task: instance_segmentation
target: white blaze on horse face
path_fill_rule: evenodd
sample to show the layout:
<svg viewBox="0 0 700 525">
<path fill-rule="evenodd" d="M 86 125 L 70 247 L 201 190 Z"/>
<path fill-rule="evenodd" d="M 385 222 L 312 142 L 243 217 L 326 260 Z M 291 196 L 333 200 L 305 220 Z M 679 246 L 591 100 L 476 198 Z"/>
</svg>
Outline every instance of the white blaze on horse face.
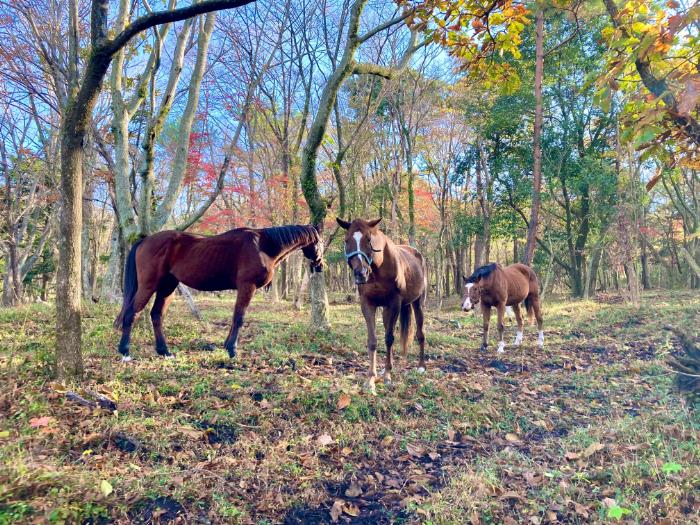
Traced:
<svg viewBox="0 0 700 525">
<path fill-rule="evenodd" d="M 356 251 L 361 251 L 360 244 L 360 242 L 362 238 L 362 233 L 358 231 L 353 234 L 353 238 L 355 239 L 356 243 Z"/>
<path fill-rule="evenodd" d="M 475 284 L 473 283 L 469 283 L 465 285 L 466 292 L 466 296 L 463 304 L 462 307 L 464 310 L 468 310 L 472 308 L 472 305 L 470 297 L 470 293 L 471 287 Z"/>
<path fill-rule="evenodd" d="M 544 333 L 543 331 L 539 331 L 538 338 L 538 346 L 541 348 L 543 348 L 544 344 Z"/>
</svg>

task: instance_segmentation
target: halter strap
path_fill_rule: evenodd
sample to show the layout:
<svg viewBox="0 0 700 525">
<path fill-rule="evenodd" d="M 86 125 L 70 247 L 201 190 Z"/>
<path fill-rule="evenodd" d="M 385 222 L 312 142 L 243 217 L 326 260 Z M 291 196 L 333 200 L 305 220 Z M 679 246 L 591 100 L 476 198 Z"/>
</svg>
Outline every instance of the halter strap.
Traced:
<svg viewBox="0 0 700 525">
<path fill-rule="evenodd" d="M 360 256 L 360 258 L 364 258 L 368 265 L 372 266 L 372 258 L 365 253 L 361 250 L 356 250 L 349 253 L 346 252 L 345 255 L 346 261 L 348 261 L 353 257 L 356 255 Z"/>
</svg>

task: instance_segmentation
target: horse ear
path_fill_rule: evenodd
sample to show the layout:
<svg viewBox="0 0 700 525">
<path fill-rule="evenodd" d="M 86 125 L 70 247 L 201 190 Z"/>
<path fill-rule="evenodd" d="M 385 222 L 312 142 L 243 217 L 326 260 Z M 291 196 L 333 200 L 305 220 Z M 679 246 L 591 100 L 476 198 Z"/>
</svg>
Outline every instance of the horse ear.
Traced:
<svg viewBox="0 0 700 525">
<path fill-rule="evenodd" d="M 374 227 L 383 219 L 379 218 L 375 220 L 373 220 L 368 222 L 368 224 L 370 227 Z"/>
<path fill-rule="evenodd" d="M 351 224 L 351 223 L 342 219 L 338 217 L 337 216 L 336 220 L 339 225 L 340 226 L 345 229 L 348 230 Z"/>
</svg>

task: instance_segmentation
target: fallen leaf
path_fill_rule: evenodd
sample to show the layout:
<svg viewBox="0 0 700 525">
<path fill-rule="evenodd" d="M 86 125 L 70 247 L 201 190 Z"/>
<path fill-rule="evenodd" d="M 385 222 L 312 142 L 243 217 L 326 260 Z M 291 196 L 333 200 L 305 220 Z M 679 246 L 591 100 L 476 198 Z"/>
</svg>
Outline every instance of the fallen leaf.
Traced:
<svg viewBox="0 0 700 525">
<path fill-rule="evenodd" d="M 389 435 L 388 435 L 384 437 L 381 442 L 384 447 L 388 447 L 393 441 L 393 436 Z"/>
<path fill-rule="evenodd" d="M 343 511 L 347 514 L 351 516 L 355 517 L 359 516 L 360 512 L 360 510 L 358 506 L 351 503 L 346 503 L 343 508 Z"/>
<path fill-rule="evenodd" d="M 33 428 L 45 427 L 49 425 L 51 422 L 53 418 L 52 418 L 48 416 L 42 416 L 44 417 L 36 418 L 31 418 L 30 421 L 30 426 Z"/>
<path fill-rule="evenodd" d="M 330 515 L 333 522 L 337 522 L 339 518 L 343 511 L 343 501 L 341 500 L 335 500 L 332 507 L 330 511 Z"/>
<path fill-rule="evenodd" d="M 345 492 L 345 496 L 352 498 L 355 498 L 361 495 L 363 492 L 362 490 L 356 482 L 352 482 L 348 488 Z"/>
<path fill-rule="evenodd" d="M 607 498 L 603 498 L 602 503 L 602 505 L 606 508 L 610 508 L 616 506 L 617 504 L 615 499 L 606 497 Z"/>
<path fill-rule="evenodd" d="M 564 455 L 566 459 L 571 461 L 576 460 L 580 458 L 580 454 L 573 452 L 568 452 Z"/>
<path fill-rule="evenodd" d="M 333 443 L 333 439 L 330 435 L 326 434 L 322 434 L 317 438 L 317 442 L 321 445 L 323 446 L 327 446 Z"/>
<path fill-rule="evenodd" d="M 597 452 L 604 449 L 605 447 L 606 446 L 600 443 L 594 443 L 590 445 L 582 452 L 583 458 L 587 458 L 591 456 Z"/>
<path fill-rule="evenodd" d="M 521 495 L 513 491 L 509 491 L 502 494 L 499 499 L 501 500 L 514 499 L 521 500 L 525 500 L 525 498 Z"/>
<path fill-rule="evenodd" d="M 342 410 L 346 408 L 350 405 L 351 401 L 351 397 L 347 394 L 346 393 L 342 393 L 339 398 L 337 402 L 336 407 L 338 410 Z"/>
<path fill-rule="evenodd" d="M 181 432 L 189 437 L 197 439 L 202 438 L 205 434 L 205 432 L 186 426 L 180 426 L 176 428 Z"/>
<path fill-rule="evenodd" d="M 407 450 L 410 455 L 418 458 L 422 457 L 425 453 L 425 452 L 424 448 L 419 445 L 409 444 L 407 444 L 406 447 Z"/>
<path fill-rule="evenodd" d="M 441 457 L 442 456 L 438 453 L 434 452 L 429 452 L 428 455 L 432 461 L 435 461 Z"/>
<path fill-rule="evenodd" d="M 100 490 L 103 496 L 107 497 L 113 492 L 113 488 L 111 484 L 106 480 L 102 480 L 100 483 Z"/>
<path fill-rule="evenodd" d="M 515 443 L 520 442 L 520 438 L 515 434 L 511 433 L 507 433 L 505 437 L 508 442 Z"/>
<path fill-rule="evenodd" d="M 8 431 L 0 431 L 0 438 L 6 438 L 10 436 L 10 432 Z"/>
</svg>

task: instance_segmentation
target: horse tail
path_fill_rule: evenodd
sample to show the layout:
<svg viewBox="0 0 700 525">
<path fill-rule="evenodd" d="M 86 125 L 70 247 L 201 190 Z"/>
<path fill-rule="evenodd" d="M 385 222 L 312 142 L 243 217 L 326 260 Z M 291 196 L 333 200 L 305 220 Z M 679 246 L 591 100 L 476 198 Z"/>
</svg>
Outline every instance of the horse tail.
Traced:
<svg viewBox="0 0 700 525">
<path fill-rule="evenodd" d="M 524 301 L 524 304 L 526 309 L 529 322 L 532 323 L 534 318 L 534 298 L 538 297 L 539 293 L 539 284 L 537 276 L 534 271 L 528 266 L 529 292 L 527 296 Z"/>
<path fill-rule="evenodd" d="M 534 307 L 531 294 L 530 296 L 529 294 L 524 300 L 524 304 L 526 309 L 529 322 L 531 323 L 533 322 L 534 314 Z"/>
<path fill-rule="evenodd" d="M 413 338 L 412 321 L 413 309 L 411 303 L 406 303 L 401 306 L 400 311 L 400 341 L 402 356 L 406 359 L 408 352 L 408 348 L 410 345 Z"/>
<path fill-rule="evenodd" d="M 133 309 L 134 300 L 138 287 L 136 260 L 136 250 L 146 237 L 142 237 L 133 244 L 128 254 L 124 270 L 123 303 L 122 308 L 114 323 L 114 327 L 117 329 L 123 328 L 126 317 L 129 310 Z"/>
</svg>

